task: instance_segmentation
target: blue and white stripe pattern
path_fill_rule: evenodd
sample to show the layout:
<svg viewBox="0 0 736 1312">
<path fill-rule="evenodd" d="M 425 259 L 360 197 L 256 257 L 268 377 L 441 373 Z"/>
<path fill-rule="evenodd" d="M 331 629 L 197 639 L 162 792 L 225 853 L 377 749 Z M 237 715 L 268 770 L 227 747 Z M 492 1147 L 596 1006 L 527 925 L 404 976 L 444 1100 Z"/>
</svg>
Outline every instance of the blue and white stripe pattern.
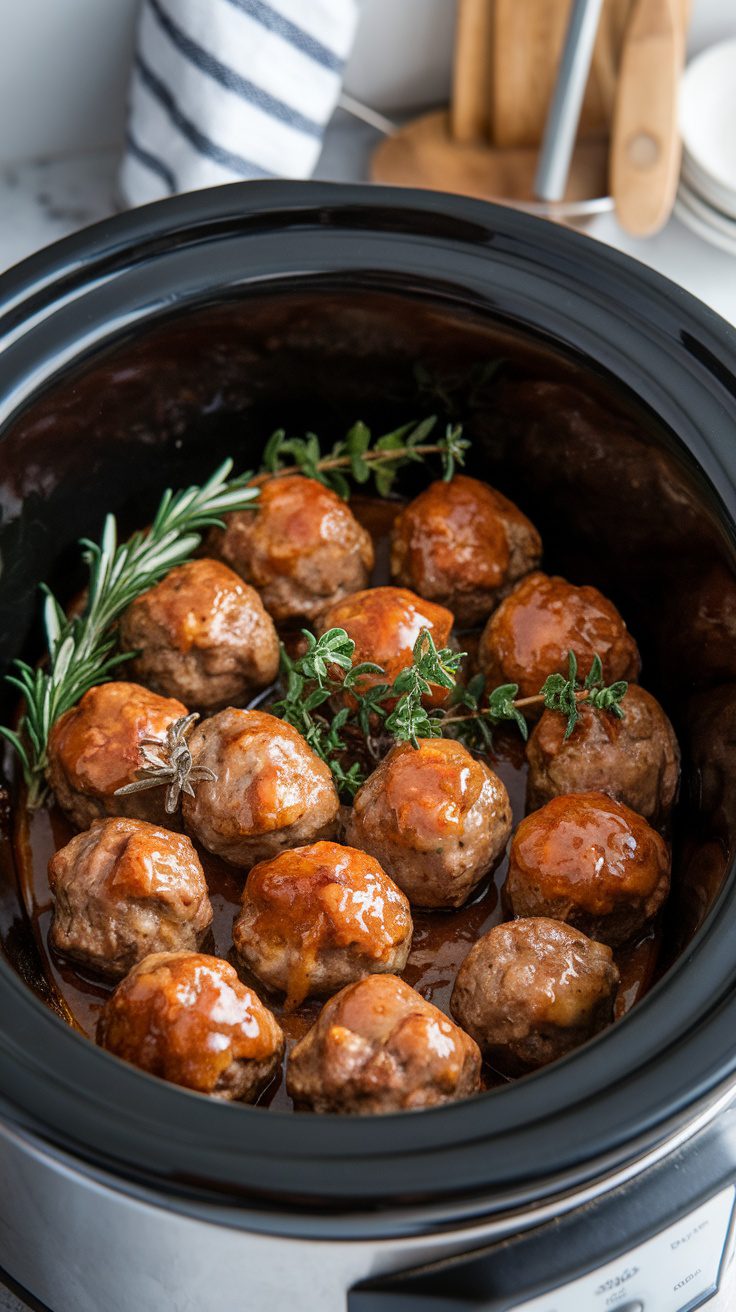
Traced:
<svg viewBox="0 0 736 1312">
<path fill-rule="evenodd" d="M 342 70 L 354 38 L 359 0 L 143 0 L 131 82 L 127 142 L 119 180 L 125 202 L 134 206 L 173 193 L 249 178 L 310 176 L 320 153 L 323 132 L 340 95 Z"/>
</svg>

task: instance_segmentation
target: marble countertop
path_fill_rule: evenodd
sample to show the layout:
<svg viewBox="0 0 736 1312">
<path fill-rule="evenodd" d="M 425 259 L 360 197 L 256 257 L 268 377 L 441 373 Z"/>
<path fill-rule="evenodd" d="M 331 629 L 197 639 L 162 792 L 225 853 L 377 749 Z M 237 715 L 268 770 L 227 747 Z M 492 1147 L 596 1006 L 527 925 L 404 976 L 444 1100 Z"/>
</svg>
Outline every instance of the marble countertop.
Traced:
<svg viewBox="0 0 736 1312">
<path fill-rule="evenodd" d="M 102 150 L 63 158 L 0 165 L 0 271 L 7 268 L 42 247 L 116 212 L 117 150 Z M 632 239 L 622 232 L 611 214 L 597 217 L 585 231 L 592 237 L 619 248 L 677 282 L 736 325 L 736 259 L 694 236 L 673 217 L 661 233 L 645 242 Z M 316 176 L 324 180 L 357 181 L 367 176 L 369 154 L 379 135 L 374 130 L 339 113 L 329 129 Z M 28 1312 L 25 1306 L 0 1285 L 0 1312 Z"/>
</svg>

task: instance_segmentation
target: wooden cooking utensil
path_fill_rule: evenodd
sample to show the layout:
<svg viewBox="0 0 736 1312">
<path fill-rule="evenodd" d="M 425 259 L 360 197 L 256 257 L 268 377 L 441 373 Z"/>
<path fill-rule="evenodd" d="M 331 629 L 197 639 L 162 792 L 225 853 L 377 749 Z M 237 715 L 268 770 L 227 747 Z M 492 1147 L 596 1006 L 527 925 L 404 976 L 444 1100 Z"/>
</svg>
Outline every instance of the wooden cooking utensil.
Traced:
<svg viewBox="0 0 736 1312">
<path fill-rule="evenodd" d="M 681 149 L 677 119 L 677 93 L 684 57 L 685 25 L 682 0 L 636 0 L 626 30 L 619 72 L 611 141 L 610 184 L 618 220 L 632 235 L 647 236 L 659 230 L 671 213 L 678 181 Z"/>
<path fill-rule="evenodd" d="M 489 89 L 485 95 L 489 110 L 489 136 L 498 146 L 530 146 L 539 144 L 542 138 L 570 14 L 571 0 L 485 0 L 493 15 L 493 36 L 490 53 Z M 590 74 L 583 102 L 580 127 L 582 136 L 600 136 L 609 130 L 613 110 L 616 75 L 623 35 L 632 0 L 605 0 L 597 31 Z M 459 88 L 456 76 L 454 95 Z"/>
<path fill-rule="evenodd" d="M 433 112 L 403 126 L 379 145 L 373 156 L 371 174 L 374 181 L 443 190 L 533 206 L 536 161 L 572 0 L 458 0 L 452 104 L 448 112 Z M 583 105 L 580 137 L 573 158 L 565 201 L 575 203 L 588 200 L 605 209 L 608 192 L 608 136 L 620 42 L 632 0 L 605 0 Z"/>
<path fill-rule="evenodd" d="M 374 153 L 371 166 L 373 180 L 382 183 L 441 190 L 509 203 L 531 203 L 535 201 L 534 182 L 538 156 L 537 147 L 505 149 L 473 141 L 459 143 L 452 135 L 450 117 L 446 111 L 435 111 L 404 126 L 399 132 L 380 143 Z M 567 201 L 579 201 L 607 195 L 608 153 L 608 137 L 600 137 L 577 142 L 564 197 Z"/>
<path fill-rule="evenodd" d="M 489 0 L 458 0 L 458 5 L 454 59 L 453 96 L 451 110 L 451 131 L 455 140 L 462 143 L 485 140 L 488 134 L 490 91 L 493 5 Z"/>
</svg>

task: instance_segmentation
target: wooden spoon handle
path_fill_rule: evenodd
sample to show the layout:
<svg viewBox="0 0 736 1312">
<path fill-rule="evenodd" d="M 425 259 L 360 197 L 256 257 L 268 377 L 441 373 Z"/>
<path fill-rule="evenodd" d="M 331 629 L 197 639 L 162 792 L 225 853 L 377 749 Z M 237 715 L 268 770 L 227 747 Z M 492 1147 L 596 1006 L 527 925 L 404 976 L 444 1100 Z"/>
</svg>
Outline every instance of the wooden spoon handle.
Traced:
<svg viewBox="0 0 736 1312">
<path fill-rule="evenodd" d="M 455 140 L 462 143 L 487 140 L 489 127 L 491 46 L 494 0 L 459 0 L 455 43 L 452 102 L 450 116 L 451 133 Z"/>
<path fill-rule="evenodd" d="M 644 237 L 658 231 L 666 221 L 672 209 L 679 174 L 680 142 L 677 121 L 678 84 L 684 57 L 684 26 L 681 19 L 681 0 L 637 0 L 628 23 L 619 73 L 612 132 L 610 166 L 611 189 L 619 222 L 630 233 Z"/>
</svg>

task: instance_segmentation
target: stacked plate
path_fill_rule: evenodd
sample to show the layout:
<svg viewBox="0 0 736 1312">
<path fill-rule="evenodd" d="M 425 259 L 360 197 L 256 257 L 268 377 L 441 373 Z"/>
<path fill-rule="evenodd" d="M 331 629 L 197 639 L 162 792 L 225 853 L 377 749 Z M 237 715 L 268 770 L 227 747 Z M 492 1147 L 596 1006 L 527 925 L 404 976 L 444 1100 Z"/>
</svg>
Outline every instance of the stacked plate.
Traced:
<svg viewBox="0 0 736 1312">
<path fill-rule="evenodd" d="M 736 38 L 716 44 L 704 51 L 689 64 L 684 74 L 681 91 L 680 124 L 683 142 L 682 171 L 674 210 L 682 222 L 706 240 L 736 255 Z"/>
</svg>

